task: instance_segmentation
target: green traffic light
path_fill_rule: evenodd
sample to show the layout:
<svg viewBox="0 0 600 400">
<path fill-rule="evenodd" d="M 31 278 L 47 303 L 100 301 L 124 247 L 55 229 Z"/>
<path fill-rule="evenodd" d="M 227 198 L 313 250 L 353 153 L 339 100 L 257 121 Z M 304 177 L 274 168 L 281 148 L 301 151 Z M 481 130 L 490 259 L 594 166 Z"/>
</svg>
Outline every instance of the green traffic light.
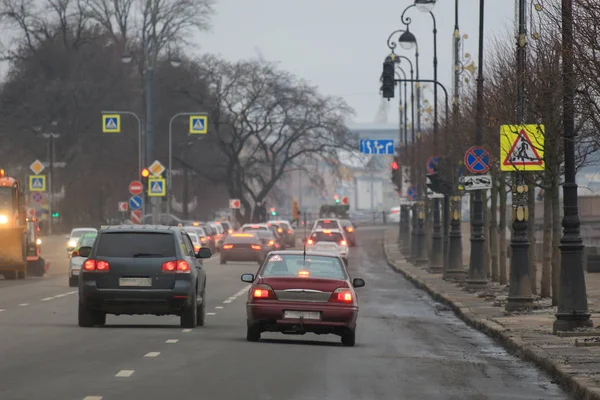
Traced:
<svg viewBox="0 0 600 400">
<path fill-rule="evenodd" d="M 59 217 L 59 213 L 57 212 L 53 213 L 52 212 L 52 216 L 53 218 L 57 218 Z"/>
<path fill-rule="evenodd" d="M 274 210 L 271 214 L 274 216 L 276 216 L 276 212 Z"/>
</svg>

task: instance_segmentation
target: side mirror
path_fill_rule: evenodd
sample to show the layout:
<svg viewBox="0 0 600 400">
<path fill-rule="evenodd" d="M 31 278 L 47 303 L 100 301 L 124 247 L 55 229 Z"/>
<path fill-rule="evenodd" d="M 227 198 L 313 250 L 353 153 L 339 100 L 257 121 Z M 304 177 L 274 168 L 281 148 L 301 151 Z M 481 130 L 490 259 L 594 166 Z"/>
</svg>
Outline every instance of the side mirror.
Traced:
<svg viewBox="0 0 600 400">
<path fill-rule="evenodd" d="M 83 246 L 79 248 L 79 256 L 82 257 L 86 258 L 89 257 L 92 251 L 92 247 L 90 246 Z"/>
<path fill-rule="evenodd" d="M 247 273 L 248 274 L 242 274 L 241 277 L 241 281 L 248 283 L 250 283 L 254 282 L 255 277 L 253 276 L 255 275 L 251 274 Z"/>
<path fill-rule="evenodd" d="M 364 279 L 358 278 L 354 278 L 352 282 L 353 287 L 356 288 L 364 287 L 366 283 L 365 283 Z"/>
<path fill-rule="evenodd" d="M 212 253 L 210 249 L 210 248 L 205 247 L 201 247 L 199 251 L 196 254 L 196 258 L 203 259 L 211 258 L 212 257 Z"/>
</svg>

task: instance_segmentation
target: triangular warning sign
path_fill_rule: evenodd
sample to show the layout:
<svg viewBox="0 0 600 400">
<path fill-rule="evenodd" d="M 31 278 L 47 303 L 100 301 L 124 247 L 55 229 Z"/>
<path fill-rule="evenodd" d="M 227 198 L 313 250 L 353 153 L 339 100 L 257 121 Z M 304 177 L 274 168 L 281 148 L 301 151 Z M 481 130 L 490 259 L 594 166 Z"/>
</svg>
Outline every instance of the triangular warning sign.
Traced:
<svg viewBox="0 0 600 400">
<path fill-rule="evenodd" d="M 503 162 L 504 166 L 524 166 L 543 165 L 543 162 L 525 129 L 521 129 L 516 139 Z"/>
<path fill-rule="evenodd" d="M 159 182 L 154 182 L 151 187 L 151 192 L 156 193 L 162 193 L 162 184 Z"/>
<path fill-rule="evenodd" d="M 34 188 L 42 188 L 42 180 L 38 178 L 37 179 L 33 179 L 32 186 Z"/>
<path fill-rule="evenodd" d="M 116 120 L 112 118 L 108 118 L 106 124 L 106 129 L 117 129 L 117 125 Z"/>
<path fill-rule="evenodd" d="M 197 131 L 204 130 L 204 120 L 199 118 L 195 120 L 193 127 L 193 129 Z"/>
</svg>

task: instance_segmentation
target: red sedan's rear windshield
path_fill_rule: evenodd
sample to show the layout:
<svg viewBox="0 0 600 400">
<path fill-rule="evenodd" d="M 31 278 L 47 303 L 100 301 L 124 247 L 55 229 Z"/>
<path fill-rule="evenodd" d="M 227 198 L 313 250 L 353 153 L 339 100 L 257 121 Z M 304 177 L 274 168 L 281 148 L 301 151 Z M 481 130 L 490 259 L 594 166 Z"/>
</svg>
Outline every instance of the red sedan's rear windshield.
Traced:
<svg viewBox="0 0 600 400">
<path fill-rule="evenodd" d="M 96 256 L 101 257 L 118 257 L 122 258 L 143 257 L 154 257 L 159 258 L 172 257 L 176 256 L 176 246 L 173 234 L 167 233 L 122 232 L 108 232 L 101 234 L 98 242 Z"/>
<path fill-rule="evenodd" d="M 260 243 L 258 238 L 254 232 L 248 232 L 246 233 L 236 233 L 228 236 L 225 240 L 224 244 L 249 244 Z"/>
<path fill-rule="evenodd" d="M 318 231 L 319 232 L 315 232 L 311 235 L 311 239 L 315 242 L 332 242 L 339 243 L 344 240 L 343 236 L 340 232 L 336 232 Z"/>
<path fill-rule="evenodd" d="M 334 257 L 318 256 L 307 256 L 305 260 L 303 255 L 283 255 L 277 254 L 270 257 L 264 267 L 260 275 L 265 278 L 284 277 L 296 277 L 300 278 L 307 277 L 325 279 L 336 279 L 343 280 L 347 278 L 344 268 L 338 259 Z"/>
</svg>

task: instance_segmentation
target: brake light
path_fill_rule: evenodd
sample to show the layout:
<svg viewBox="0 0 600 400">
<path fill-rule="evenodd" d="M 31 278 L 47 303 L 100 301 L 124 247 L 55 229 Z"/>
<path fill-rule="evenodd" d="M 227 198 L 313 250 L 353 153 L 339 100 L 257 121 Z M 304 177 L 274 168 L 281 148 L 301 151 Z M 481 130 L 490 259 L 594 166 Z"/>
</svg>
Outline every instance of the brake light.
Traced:
<svg viewBox="0 0 600 400">
<path fill-rule="evenodd" d="M 330 234 L 331 232 L 331 230 L 323 230 L 323 233 Z"/>
<path fill-rule="evenodd" d="M 292 234 L 292 230 L 288 230 L 288 232 L 287 230 L 288 234 Z"/>
<path fill-rule="evenodd" d="M 271 246 L 275 245 L 275 242 L 272 240 L 271 239 L 268 243 L 269 246 Z"/>
<path fill-rule="evenodd" d="M 348 233 L 349 232 L 353 232 L 354 229 L 352 227 L 348 227 L 350 228 L 347 228 Z"/>
<path fill-rule="evenodd" d="M 202 247 L 198 245 L 194 245 L 194 251 L 197 253 L 201 248 Z"/>
<path fill-rule="evenodd" d="M 309 244 L 314 244 L 314 241 L 312 239 L 308 239 L 307 244 L 308 244 L 311 245 Z"/>
<path fill-rule="evenodd" d="M 324 220 L 323 222 L 327 224 L 332 222 L 330 221 L 332 220 Z"/>
<path fill-rule="evenodd" d="M 344 240 L 343 240 L 339 243 L 343 246 L 346 246 L 347 244 L 348 243 Z"/>
<path fill-rule="evenodd" d="M 166 272 L 170 273 L 174 272 L 179 273 L 190 273 L 191 271 L 190 265 L 184 260 L 178 260 L 174 261 L 168 261 L 162 264 L 162 272 Z"/>
<path fill-rule="evenodd" d="M 337 288 L 332 294 L 331 299 L 330 297 L 330 302 L 349 303 L 353 303 L 353 296 L 351 290 L 347 288 Z"/>
<path fill-rule="evenodd" d="M 309 277 L 310 275 L 310 271 L 306 270 L 302 270 L 298 271 L 298 276 L 301 277 Z"/>
<path fill-rule="evenodd" d="M 278 232 L 281 233 L 284 231 L 280 228 L 278 228 Z"/>
<path fill-rule="evenodd" d="M 234 233 L 233 232 L 233 229 L 229 229 L 228 232 L 230 234 Z"/>
<path fill-rule="evenodd" d="M 272 288 L 268 285 L 263 284 L 259 284 L 254 287 L 251 293 L 252 293 L 252 298 L 255 299 L 275 299 L 277 298 Z"/>
<path fill-rule="evenodd" d="M 395 209 L 390 213 L 394 214 L 399 213 L 399 210 L 397 209 Z"/>
<path fill-rule="evenodd" d="M 261 250 L 262 248 L 262 246 L 258 245 L 251 245 L 251 248 L 254 250 Z"/>
<path fill-rule="evenodd" d="M 110 271 L 110 267 L 108 262 L 104 261 L 92 260 L 86 260 L 84 263 L 83 268 L 84 270 L 89 271 L 105 272 Z"/>
<path fill-rule="evenodd" d="M 205 242 L 206 241 L 206 237 L 201 237 L 200 240 L 201 242 Z"/>
<path fill-rule="evenodd" d="M 275 244 L 275 245 L 278 250 L 280 248 L 280 244 L 278 243 Z"/>
<path fill-rule="evenodd" d="M 225 244 L 224 246 L 223 244 L 223 249 L 229 249 L 233 248 L 233 245 L 231 244 Z"/>
</svg>

